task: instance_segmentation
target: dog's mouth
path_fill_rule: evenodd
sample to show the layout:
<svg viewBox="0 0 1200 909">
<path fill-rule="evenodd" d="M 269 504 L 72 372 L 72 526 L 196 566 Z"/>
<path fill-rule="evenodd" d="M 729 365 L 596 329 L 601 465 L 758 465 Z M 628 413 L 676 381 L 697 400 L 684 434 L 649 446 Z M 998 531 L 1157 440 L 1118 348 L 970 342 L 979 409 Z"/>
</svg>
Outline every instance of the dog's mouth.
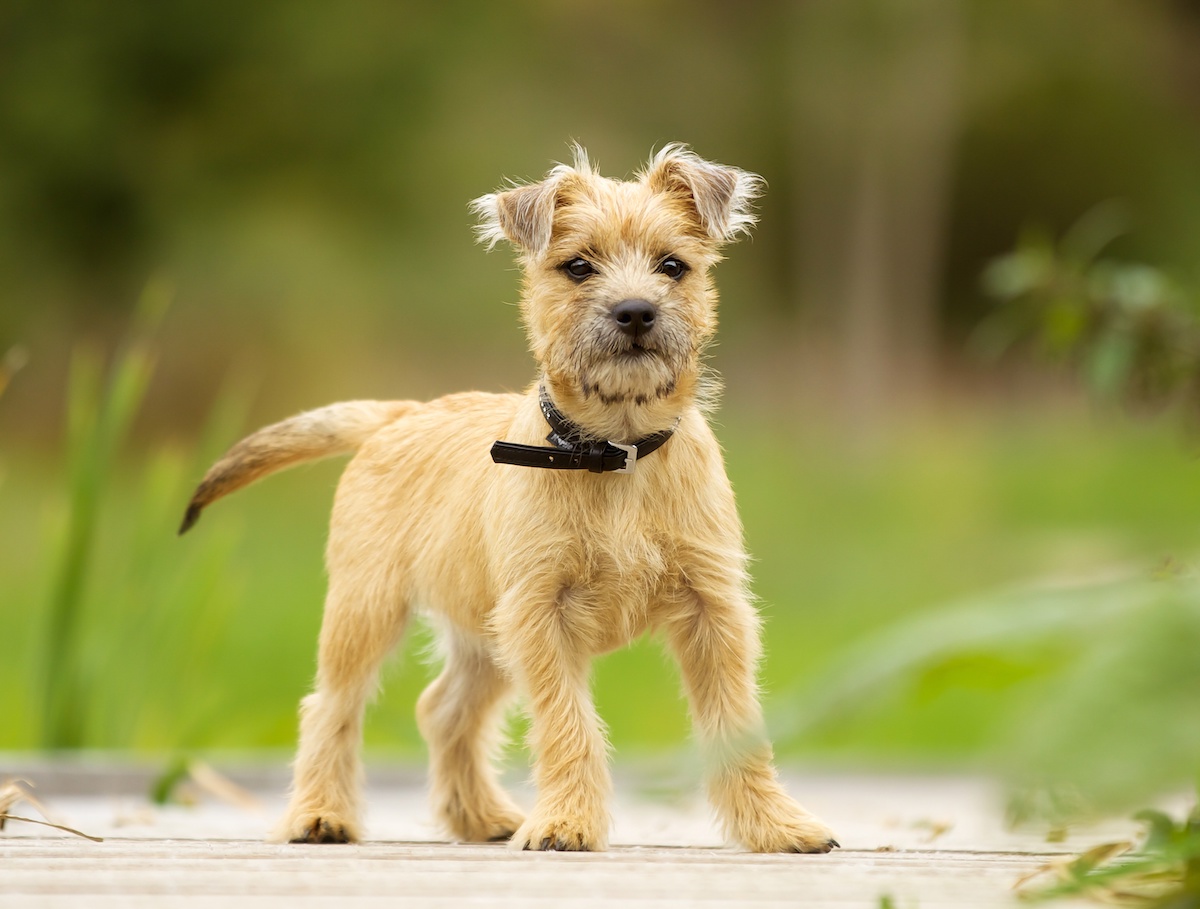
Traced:
<svg viewBox="0 0 1200 909">
<path fill-rule="evenodd" d="M 658 348 L 640 340 L 632 340 L 626 346 L 615 353 L 615 359 L 622 362 L 636 362 L 659 357 L 661 353 Z"/>
<path fill-rule="evenodd" d="M 612 352 L 613 359 L 619 362 L 632 363 L 650 360 L 660 360 L 666 356 L 666 352 L 660 343 L 660 339 L 653 334 L 636 338 L 619 338 Z"/>
</svg>

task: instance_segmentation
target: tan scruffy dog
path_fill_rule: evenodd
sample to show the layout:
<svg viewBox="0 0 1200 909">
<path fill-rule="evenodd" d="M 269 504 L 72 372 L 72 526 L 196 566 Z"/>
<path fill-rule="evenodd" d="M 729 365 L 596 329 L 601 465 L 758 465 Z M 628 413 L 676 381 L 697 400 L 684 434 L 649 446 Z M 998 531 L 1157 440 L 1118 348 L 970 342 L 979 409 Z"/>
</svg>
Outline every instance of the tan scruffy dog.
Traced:
<svg viewBox="0 0 1200 909">
<path fill-rule="evenodd" d="M 518 850 L 599 850 L 607 844 L 611 785 L 606 738 L 588 689 L 591 659 L 652 630 L 661 633 L 680 666 L 706 768 L 708 793 L 727 835 L 754 852 L 825 852 L 837 845 L 829 829 L 790 798 L 778 782 L 758 700 L 759 620 L 751 601 L 741 527 L 719 447 L 705 419 L 702 355 L 716 327 L 716 295 L 709 275 L 723 244 L 751 228 L 759 177 L 702 160 L 680 145 L 661 150 L 635 180 L 624 182 L 599 177 L 580 148 L 573 166 L 557 165 L 542 182 L 508 188 L 474 201 L 482 241 L 512 243 L 524 271 L 522 313 L 541 375 L 525 394 L 460 393 L 427 403 L 362 401 L 336 404 L 267 427 L 239 443 L 210 470 L 190 502 L 184 531 L 207 504 L 263 476 L 299 462 L 357 450 L 336 491 L 327 553 L 329 588 L 320 639 L 316 691 L 303 700 L 293 793 L 277 838 L 294 842 L 347 842 L 360 838 L 362 717 L 381 663 L 400 640 L 414 607 L 427 610 L 437 619 L 446 666 L 417 703 L 418 722 L 429 746 L 434 810 L 453 836 L 465 841 L 508 840 Z M 526 816 L 498 785 L 491 764 L 504 705 L 515 689 L 528 699 L 537 799 Z"/>
</svg>

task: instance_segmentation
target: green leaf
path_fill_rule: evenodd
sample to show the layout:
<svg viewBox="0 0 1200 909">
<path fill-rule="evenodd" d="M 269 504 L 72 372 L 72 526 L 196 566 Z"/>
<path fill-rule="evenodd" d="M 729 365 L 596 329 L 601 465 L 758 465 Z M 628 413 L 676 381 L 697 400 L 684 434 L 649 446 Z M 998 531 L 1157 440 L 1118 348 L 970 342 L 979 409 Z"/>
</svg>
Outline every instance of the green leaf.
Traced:
<svg viewBox="0 0 1200 909">
<path fill-rule="evenodd" d="M 1092 392 L 1103 399 L 1110 400 L 1120 397 L 1128 388 L 1133 367 L 1136 348 L 1135 339 L 1128 333 L 1118 330 L 1111 330 L 1103 335 L 1088 352 L 1085 364 L 1085 372 L 1088 384 Z"/>
<path fill-rule="evenodd" d="M 188 779 L 190 772 L 190 762 L 187 758 L 176 757 L 167 767 L 152 783 L 150 798 L 153 804 L 161 806 L 168 804 L 174 800 L 176 791 L 180 784 Z"/>
<path fill-rule="evenodd" d="M 1125 204 L 1117 200 L 1110 200 L 1098 204 L 1083 214 L 1065 233 L 1060 244 L 1063 256 L 1081 265 L 1092 263 L 1109 244 L 1127 232 L 1129 219 Z"/>
<path fill-rule="evenodd" d="M 1034 291 L 1048 283 L 1054 271 L 1054 263 L 1050 251 L 1042 248 L 1020 249 L 992 260 L 986 267 L 982 276 L 982 286 L 987 294 L 1001 300 L 1011 300 Z"/>
</svg>

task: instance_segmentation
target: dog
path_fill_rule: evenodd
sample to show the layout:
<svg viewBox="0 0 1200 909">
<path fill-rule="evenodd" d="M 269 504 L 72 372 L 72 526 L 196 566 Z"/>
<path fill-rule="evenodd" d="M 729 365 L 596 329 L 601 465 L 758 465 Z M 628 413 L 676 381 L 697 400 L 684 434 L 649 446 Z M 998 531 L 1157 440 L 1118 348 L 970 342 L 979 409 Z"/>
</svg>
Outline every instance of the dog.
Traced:
<svg viewBox="0 0 1200 909">
<path fill-rule="evenodd" d="M 828 827 L 789 797 L 778 780 L 756 690 L 761 625 L 750 594 L 741 525 L 719 446 L 705 416 L 714 385 L 702 362 L 718 321 L 711 272 L 725 244 L 750 231 L 763 181 L 749 172 L 704 161 L 683 144 L 664 147 L 632 181 L 600 177 L 582 147 L 539 182 L 512 185 L 471 202 L 481 243 L 509 242 L 523 267 L 521 311 L 539 376 L 524 394 L 461 393 L 424 403 L 359 401 L 329 405 L 262 429 L 237 444 L 209 470 L 189 503 L 181 533 L 215 500 L 270 473 L 301 462 L 355 451 L 335 494 L 327 551 L 329 586 L 321 630 L 315 691 L 303 699 L 291 801 L 274 839 L 302 843 L 343 843 L 361 838 L 361 721 L 383 659 L 396 647 L 415 608 L 429 613 L 437 627 L 445 666 L 417 701 L 418 725 L 429 747 L 431 800 L 438 819 L 460 841 L 505 841 L 520 850 L 601 850 L 607 846 L 611 787 L 606 738 L 589 692 L 590 661 L 650 631 L 661 635 L 680 667 L 713 807 L 727 838 L 754 852 L 827 852 L 838 845 Z M 505 706 L 518 691 L 527 700 L 536 802 L 526 816 L 499 786 L 491 763 Z"/>
</svg>

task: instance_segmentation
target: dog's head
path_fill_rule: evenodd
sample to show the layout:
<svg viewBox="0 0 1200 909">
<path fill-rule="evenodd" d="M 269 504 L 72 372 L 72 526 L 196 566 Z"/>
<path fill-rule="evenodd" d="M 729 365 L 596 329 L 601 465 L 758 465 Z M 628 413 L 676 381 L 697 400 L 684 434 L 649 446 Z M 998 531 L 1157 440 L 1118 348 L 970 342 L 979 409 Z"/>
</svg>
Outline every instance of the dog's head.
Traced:
<svg viewBox="0 0 1200 909">
<path fill-rule="evenodd" d="M 701 354 L 716 329 L 716 295 L 709 275 L 723 245 L 749 230 L 755 220 L 751 205 L 761 190 L 761 178 L 738 169 L 705 162 L 681 145 L 670 145 L 659 152 L 633 181 L 608 180 L 594 171 L 583 149 L 576 147 L 574 166 L 558 165 L 539 183 L 515 186 L 473 201 L 472 208 L 480 216 L 479 237 L 490 246 L 505 239 L 517 249 L 524 274 L 522 309 L 532 345 L 554 399 L 584 426 L 604 435 L 619 429 L 636 434 L 640 427 L 662 428 L 662 421 L 696 396 Z"/>
</svg>

